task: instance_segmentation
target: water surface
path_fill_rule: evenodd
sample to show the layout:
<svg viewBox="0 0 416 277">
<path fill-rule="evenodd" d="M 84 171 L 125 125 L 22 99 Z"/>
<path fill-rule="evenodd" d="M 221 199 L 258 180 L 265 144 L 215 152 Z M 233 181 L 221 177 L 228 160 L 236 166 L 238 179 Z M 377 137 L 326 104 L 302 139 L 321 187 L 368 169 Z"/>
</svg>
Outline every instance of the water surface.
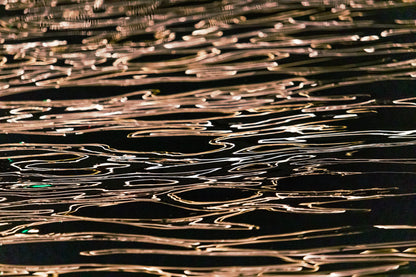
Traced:
<svg viewBox="0 0 416 277">
<path fill-rule="evenodd" d="M 416 113 L 416 3 L 410 0 L 378 1 L 299 1 L 235 1 L 143 0 L 139 1 L 69 0 L 19 1 L 0 0 L 0 272 L 7 276 L 124 276 L 128 275 L 171 276 L 381 276 L 385 274 L 411 274 L 416 272 L 416 191 L 415 187 Z"/>
</svg>

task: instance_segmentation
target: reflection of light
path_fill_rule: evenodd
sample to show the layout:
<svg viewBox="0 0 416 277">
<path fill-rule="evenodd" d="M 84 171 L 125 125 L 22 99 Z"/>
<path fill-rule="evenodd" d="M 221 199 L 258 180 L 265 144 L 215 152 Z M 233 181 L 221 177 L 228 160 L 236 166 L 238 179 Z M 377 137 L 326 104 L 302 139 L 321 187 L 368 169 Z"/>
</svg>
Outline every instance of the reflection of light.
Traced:
<svg viewBox="0 0 416 277">
<path fill-rule="evenodd" d="M 393 20 L 387 24 L 379 21 L 378 12 L 413 7 L 411 2 L 385 1 L 294 1 L 245 3 L 241 1 L 185 3 L 166 1 L 89 1 L 67 2 L 53 1 L 6 1 L 3 13 L 14 15 L 2 17 L 0 34 L 1 100 L 0 133 L 8 134 L 0 148 L 1 173 L 0 224 L 0 242 L 5 256 L 13 246 L 43 254 L 62 246 L 75 260 L 56 265 L 51 254 L 42 265 L 0 265 L 4 275 L 47 274 L 117 271 L 172 276 L 183 274 L 205 276 L 327 274 L 344 276 L 376 274 L 399 267 L 414 259 L 415 242 L 396 239 L 384 242 L 386 235 L 395 239 L 397 231 L 410 238 L 415 227 L 406 222 L 387 224 L 376 213 L 380 203 L 401 203 L 413 199 L 414 193 L 408 185 L 414 162 L 415 130 L 395 124 L 388 128 L 377 120 L 386 115 L 405 117 L 416 103 L 407 90 L 402 90 L 389 101 L 378 101 L 389 97 L 384 90 L 360 89 L 366 85 L 389 80 L 409 82 L 414 79 L 415 62 L 412 58 L 414 23 L 411 19 Z M 113 255 L 124 255 L 121 264 L 111 264 Z M 142 255 L 156 255 L 158 266 L 149 258 L 146 265 Z M 175 256 L 166 267 L 161 255 Z M 387 183 L 392 174 L 399 177 L 392 186 Z M 176 151 L 182 146 L 189 147 L 189 154 Z M 204 268 L 197 263 L 187 265 L 188 260 L 203 261 Z M 219 264 L 228 257 L 234 259 L 226 266 Z M 377 226 L 370 222 L 374 215 L 377 219 Z M 24 139 L 27 143 L 8 143 Z M 14 253 L 13 258 L 19 260 L 20 253 Z M 185 256 L 182 264 L 175 258 Z"/>
</svg>

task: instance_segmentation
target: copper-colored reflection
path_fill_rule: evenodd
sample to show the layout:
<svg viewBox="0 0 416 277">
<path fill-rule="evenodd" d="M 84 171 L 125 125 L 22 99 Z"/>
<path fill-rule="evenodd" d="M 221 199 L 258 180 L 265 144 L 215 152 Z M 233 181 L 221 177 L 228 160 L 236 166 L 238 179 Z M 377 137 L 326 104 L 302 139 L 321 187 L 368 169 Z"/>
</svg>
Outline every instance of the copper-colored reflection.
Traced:
<svg viewBox="0 0 416 277">
<path fill-rule="evenodd" d="M 149 273 L 158 276 L 278 276 L 282 275 L 357 276 L 408 272 L 415 268 L 416 254 L 414 203 L 416 192 L 414 185 L 416 134 L 414 124 L 416 61 L 415 18 L 411 18 L 416 3 L 408 0 L 376 1 L 269 0 L 251 1 L 134 1 L 74 0 L 0 1 L 0 273 L 12 276 L 46 275 L 55 276 L 66 273 L 113 272 Z"/>
</svg>

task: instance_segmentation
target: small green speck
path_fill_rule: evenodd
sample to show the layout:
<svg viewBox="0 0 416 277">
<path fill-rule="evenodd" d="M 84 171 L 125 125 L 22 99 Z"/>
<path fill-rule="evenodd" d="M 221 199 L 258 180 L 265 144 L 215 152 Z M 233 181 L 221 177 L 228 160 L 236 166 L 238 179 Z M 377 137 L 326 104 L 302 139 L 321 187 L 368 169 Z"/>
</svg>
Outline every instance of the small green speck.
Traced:
<svg viewBox="0 0 416 277">
<path fill-rule="evenodd" d="M 10 158 L 8 158 L 9 163 L 10 162 L 12 162 L 14 161 Z"/>
<path fill-rule="evenodd" d="M 22 231 L 22 233 L 26 233 L 30 230 L 28 229 L 26 229 Z"/>
<path fill-rule="evenodd" d="M 42 185 L 35 185 L 29 186 L 32 188 L 40 188 L 53 186 L 50 184 L 44 184 Z"/>
</svg>

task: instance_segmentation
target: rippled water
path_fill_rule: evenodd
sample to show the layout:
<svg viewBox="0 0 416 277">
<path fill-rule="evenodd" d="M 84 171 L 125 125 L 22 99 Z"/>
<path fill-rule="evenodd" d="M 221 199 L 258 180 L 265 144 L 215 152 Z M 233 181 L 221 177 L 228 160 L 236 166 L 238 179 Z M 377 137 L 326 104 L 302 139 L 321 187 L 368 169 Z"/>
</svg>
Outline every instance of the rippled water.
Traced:
<svg viewBox="0 0 416 277">
<path fill-rule="evenodd" d="M 377 274 L 411 274 L 416 272 L 416 189 L 415 185 L 416 115 L 416 2 L 412 0 L 376 1 L 307 0 L 207 1 L 168 0 L 115 1 L 63 0 L 0 0 L 0 244 L 0 272 L 8 276 L 123 276 L 127 274 L 161 276 L 279 276 L 283 275 L 358 276 Z"/>
</svg>

